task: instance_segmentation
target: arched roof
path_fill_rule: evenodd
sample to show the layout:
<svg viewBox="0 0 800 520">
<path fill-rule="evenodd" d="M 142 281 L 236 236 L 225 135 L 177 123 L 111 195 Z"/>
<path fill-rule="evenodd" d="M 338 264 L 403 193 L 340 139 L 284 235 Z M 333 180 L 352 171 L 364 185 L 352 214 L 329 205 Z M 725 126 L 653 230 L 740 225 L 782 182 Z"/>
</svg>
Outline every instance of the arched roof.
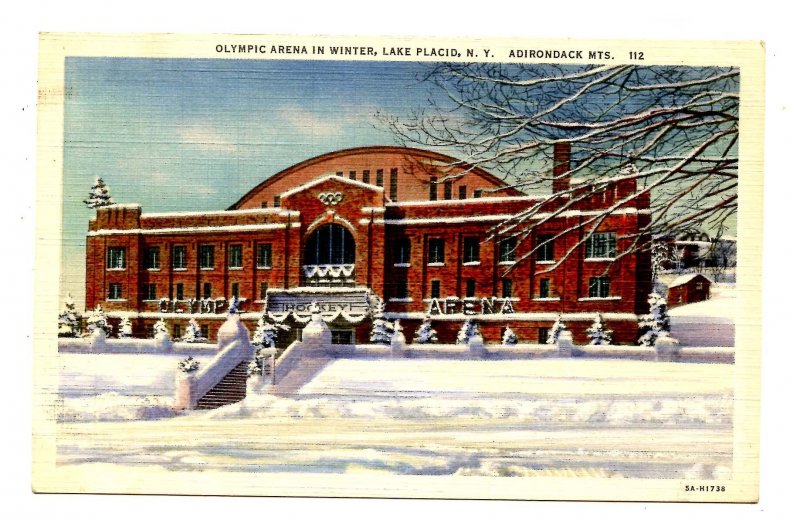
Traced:
<svg viewBox="0 0 800 520">
<path fill-rule="evenodd" d="M 261 206 L 263 201 L 272 206 L 272 199 L 291 188 L 322 176 L 340 172 L 347 177 L 354 171 L 360 181 L 365 174 L 370 176 L 369 182 L 374 183 L 378 169 L 383 171 L 385 176 L 383 183 L 386 187 L 388 197 L 389 174 L 392 169 L 397 169 L 402 193 L 398 200 L 422 200 L 428 198 L 418 196 L 425 191 L 430 176 L 436 175 L 443 176 L 470 170 L 466 174 L 454 180 L 454 184 L 467 185 L 472 189 L 499 190 L 493 196 L 516 196 L 524 194 L 499 179 L 484 169 L 470 165 L 458 159 L 436 152 L 420 149 L 395 146 L 366 146 L 335 151 L 311 158 L 289 167 L 268 178 L 250 190 L 228 209 L 242 209 Z"/>
</svg>

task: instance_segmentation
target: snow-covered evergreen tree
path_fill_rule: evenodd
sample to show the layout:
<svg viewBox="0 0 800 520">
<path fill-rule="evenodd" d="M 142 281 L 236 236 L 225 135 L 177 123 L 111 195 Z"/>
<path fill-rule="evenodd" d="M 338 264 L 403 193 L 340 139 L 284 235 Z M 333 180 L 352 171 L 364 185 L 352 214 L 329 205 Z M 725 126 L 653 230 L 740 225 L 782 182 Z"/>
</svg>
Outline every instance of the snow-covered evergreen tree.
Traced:
<svg viewBox="0 0 800 520">
<path fill-rule="evenodd" d="M 415 332 L 414 342 L 420 344 L 438 343 L 438 338 L 437 333 L 433 327 L 429 316 L 425 316 L 419 328 Z"/>
<path fill-rule="evenodd" d="M 102 329 L 107 337 L 111 335 L 112 329 L 105 314 L 100 306 L 98 304 L 87 319 L 87 331 L 90 335 L 98 328 Z"/>
<path fill-rule="evenodd" d="M 170 336 L 165 320 L 161 317 L 154 325 L 153 329 L 154 333 L 154 337 L 158 338 L 160 336 L 166 336 L 168 339 Z"/>
<path fill-rule="evenodd" d="M 462 326 L 457 336 L 457 343 L 462 344 L 469 344 L 469 340 L 473 337 L 477 336 L 481 336 L 479 326 L 477 322 L 471 319 L 467 319 Z"/>
<path fill-rule="evenodd" d="M 650 313 L 639 320 L 639 327 L 642 332 L 638 342 L 644 346 L 654 346 L 657 338 L 661 336 L 668 336 L 670 328 L 669 318 L 667 312 L 667 305 L 665 299 L 660 295 L 656 293 L 651 293 L 648 298 L 648 302 L 650 306 Z"/>
<path fill-rule="evenodd" d="M 507 325 L 504 330 L 502 338 L 502 345 L 507 346 L 512 346 L 517 344 L 518 340 L 517 336 L 513 330 Z"/>
<path fill-rule="evenodd" d="M 589 338 L 589 345 L 607 345 L 612 343 L 611 335 L 613 331 L 607 329 L 600 313 L 597 313 L 593 323 L 586 331 Z"/>
<path fill-rule="evenodd" d="M 119 338 L 127 338 L 133 336 L 132 325 L 129 317 L 126 316 L 122 318 L 120 325 Z"/>
<path fill-rule="evenodd" d="M 394 331 L 391 322 L 385 318 L 384 312 L 385 310 L 385 304 L 381 298 L 376 297 L 372 313 L 373 319 L 373 325 L 370 337 L 370 342 L 380 344 L 390 344 L 392 335 Z"/>
<path fill-rule="evenodd" d="M 280 329 L 287 330 L 291 329 L 287 326 L 273 323 L 266 315 L 262 315 L 257 324 L 253 335 L 252 344 L 256 350 L 267 347 L 273 347 L 276 345 Z"/>
<path fill-rule="evenodd" d="M 58 333 L 59 337 L 77 337 L 79 334 L 80 325 L 78 315 L 75 309 L 75 303 L 70 294 L 68 293 L 64 302 L 65 310 L 58 315 Z"/>
<path fill-rule="evenodd" d="M 228 314 L 232 315 L 234 314 L 238 314 L 239 310 L 240 301 L 238 297 L 239 296 L 233 296 L 230 301 L 229 303 Z"/>
<path fill-rule="evenodd" d="M 180 340 L 191 343 L 196 342 L 202 342 L 206 340 L 202 335 L 200 327 L 194 318 L 193 318 L 188 321 L 185 333 Z"/>
<path fill-rule="evenodd" d="M 561 315 L 558 315 L 553 325 L 548 333 L 547 344 L 556 344 L 561 333 L 566 330 L 566 327 L 561 320 Z"/>
<path fill-rule="evenodd" d="M 87 199 L 83 201 L 87 207 L 93 209 L 99 207 L 108 206 L 114 204 L 113 199 L 111 198 L 109 190 L 102 178 L 98 177 L 95 180 L 94 184 L 91 188 Z"/>
</svg>

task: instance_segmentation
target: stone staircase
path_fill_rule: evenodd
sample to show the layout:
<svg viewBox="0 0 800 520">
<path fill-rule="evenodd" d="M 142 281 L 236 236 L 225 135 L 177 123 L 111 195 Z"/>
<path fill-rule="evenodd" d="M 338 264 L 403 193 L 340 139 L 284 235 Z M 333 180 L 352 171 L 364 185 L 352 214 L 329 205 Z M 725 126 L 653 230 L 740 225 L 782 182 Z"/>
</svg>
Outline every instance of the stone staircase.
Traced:
<svg viewBox="0 0 800 520">
<path fill-rule="evenodd" d="M 244 361 L 240 363 L 218 383 L 202 397 L 198 400 L 196 409 L 213 409 L 240 401 L 245 398 L 246 394 L 247 369 L 248 361 Z"/>
</svg>

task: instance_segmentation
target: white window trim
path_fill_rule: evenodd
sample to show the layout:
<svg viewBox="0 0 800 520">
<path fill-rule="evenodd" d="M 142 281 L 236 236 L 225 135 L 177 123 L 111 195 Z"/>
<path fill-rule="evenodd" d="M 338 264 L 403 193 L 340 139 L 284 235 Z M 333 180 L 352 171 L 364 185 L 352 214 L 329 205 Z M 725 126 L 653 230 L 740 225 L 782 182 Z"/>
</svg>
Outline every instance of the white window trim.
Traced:
<svg viewBox="0 0 800 520">
<path fill-rule="evenodd" d="M 554 260 L 536 260 L 535 264 L 536 263 L 538 265 L 552 265 L 556 263 L 556 261 Z"/>
<path fill-rule="evenodd" d="M 427 265 L 431 267 L 441 267 L 445 266 L 445 263 L 443 262 L 429 262 Z"/>
<path fill-rule="evenodd" d="M 125 298 L 116 298 L 114 299 L 110 298 L 106 298 L 105 302 L 106 301 L 113 302 L 124 302 L 129 301 Z"/>
<path fill-rule="evenodd" d="M 114 267 L 108 268 L 107 266 L 106 270 L 109 271 L 126 271 L 126 268 L 124 267 Z"/>
<path fill-rule="evenodd" d="M 578 298 L 579 303 L 580 302 L 587 301 L 603 301 L 616 300 L 620 300 L 623 298 L 620 296 L 610 296 L 606 297 L 586 297 Z"/>
<path fill-rule="evenodd" d="M 390 297 L 388 301 L 390 302 L 405 303 L 410 303 L 414 301 L 413 298 L 409 297 Z"/>
<path fill-rule="evenodd" d="M 411 265 L 410 263 L 396 263 L 392 265 L 395 267 L 407 268 L 411 267 Z"/>
<path fill-rule="evenodd" d="M 559 301 L 562 299 L 559 297 L 536 297 L 532 298 L 532 301 Z"/>
<path fill-rule="evenodd" d="M 158 268 L 147 268 L 146 270 L 149 272 L 158 272 L 162 269 Z"/>
<path fill-rule="evenodd" d="M 270 266 L 257 266 L 257 270 L 271 270 L 272 268 L 271 264 Z"/>
<path fill-rule="evenodd" d="M 231 271 L 236 271 L 243 270 L 244 268 L 243 266 L 239 267 L 230 267 L 229 265 L 228 270 Z"/>
<path fill-rule="evenodd" d="M 614 257 L 589 257 L 585 258 L 586 263 L 587 262 L 609 262 L 614 261 L 616 260 L 616 256 L 612 256 Z"/>
<path fill-rule="evenodd" d="M 512 265 L 516 264 L 516 260 L 504 260 L 506 261 L 502 261 L 498 262 L 498 265 Z"/>
<path fill-rule="evenodd" d="M 480 260 L 476 261 L 473 261 L 463 262 L 462 266 L 480 266 L 481 264 Z"/>
<path fill-rule="evenodd" d="M 201 267 L 200 270 L 203 271 L 212 271 L 216 269 L 213 267 Z"/>
<path fill-rule="evenodd" d="M 184 272 L 188 271 L 188 268 L 184 267 L 182 268 L 173 268 L 173 271 L 178 272 Z"/>
</svg>

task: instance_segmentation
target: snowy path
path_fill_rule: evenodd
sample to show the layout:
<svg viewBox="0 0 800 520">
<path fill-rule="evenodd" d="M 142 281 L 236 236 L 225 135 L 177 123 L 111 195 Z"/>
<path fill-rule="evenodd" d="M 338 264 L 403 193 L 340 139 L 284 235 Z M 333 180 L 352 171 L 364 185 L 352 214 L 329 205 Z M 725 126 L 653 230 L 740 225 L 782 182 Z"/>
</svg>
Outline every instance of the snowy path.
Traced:
<svg viewBox="0 0 800 520">
<path fill-rule="evenodd" d="M 165 420 L 60 424 L 59 462 L 63 464 L 106 464 L 167 469 L 318 473 L 385 472 L 400 474 L 575 475 L 678 478 L 690 475 L 723 477 L 732 463 L 733 366 L 602 360 L 553 359 L 533 361 L 341 360 L 331 363 L 293 399 L 259 395 L 218 410 Z"/>
</svg>

